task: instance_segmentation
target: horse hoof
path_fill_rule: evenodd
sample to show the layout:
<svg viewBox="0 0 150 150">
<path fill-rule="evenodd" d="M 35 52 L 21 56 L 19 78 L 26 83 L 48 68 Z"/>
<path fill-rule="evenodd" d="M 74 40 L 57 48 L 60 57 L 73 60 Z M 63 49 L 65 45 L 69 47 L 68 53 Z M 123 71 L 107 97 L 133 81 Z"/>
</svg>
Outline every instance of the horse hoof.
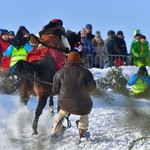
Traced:
<svg viewBox="0 0 150 150">
<path fill-rule="evenodd" d="M 39 132 L 35 131 L 31 134 L 34 135 L 38 135 L 38 133 Z"/>
</svg>

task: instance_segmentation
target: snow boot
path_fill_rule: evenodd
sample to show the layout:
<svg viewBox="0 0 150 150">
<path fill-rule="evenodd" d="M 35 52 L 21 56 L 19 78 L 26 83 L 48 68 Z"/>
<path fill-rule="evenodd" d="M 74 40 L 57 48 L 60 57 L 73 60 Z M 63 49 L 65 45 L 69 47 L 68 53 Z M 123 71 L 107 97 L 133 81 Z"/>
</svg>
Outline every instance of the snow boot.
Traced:
<svg viewBox="0 0 150 150">
<path fill-rule="evenodd" d="M 81 129 L 79 129 L 80 142 L 85 141 L 87 141 L 90 137 L 90 133 L 85 130 Z"/>
</svg>

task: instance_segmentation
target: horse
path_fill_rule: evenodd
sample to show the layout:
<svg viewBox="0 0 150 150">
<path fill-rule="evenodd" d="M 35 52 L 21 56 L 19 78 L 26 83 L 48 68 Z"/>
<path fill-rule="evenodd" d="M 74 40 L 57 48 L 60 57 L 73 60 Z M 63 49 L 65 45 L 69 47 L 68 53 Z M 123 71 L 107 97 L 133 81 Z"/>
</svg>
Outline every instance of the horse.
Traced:
<svg viewBox="0 0 150 150">
<path fill-rule="evenodd" d="M 62 33 L 60 29 L 56 29 L 52 28 L 53 29 L 44 29 L 40 32 L 40 38 L 37 37 L 33 34 L 29 35 L 32 40 L 38 47 L 29 52 L 26 57 L 26 60 L 20 60 L 16 63 L 14 67 L 13 74 L 17 75 L 19 82 L 19 88 L 21 103 L 23 105 L 27 105 L 29 99 L 31 95 L 31 94 L 36 93 L 34 94 L 38 96 L 38 104 L 36 109 L 35 114 L 34 120 L 32 124 L 33 134 L 38 134 L 38 122 L 39 118 L 42 113 L 43 110 L 46 105 L 48 97 L 50 96 L 51 103 L 53 103 L 53 95 L 54 97 L 55 93 L 53 93 L 52 88 L 53 77 L 57 70 L 61 68 L 65 59 L 65 53 L 68 53 L 68 49 L 66 50 L 62 42 L 60 37 Z"/>
</svg>

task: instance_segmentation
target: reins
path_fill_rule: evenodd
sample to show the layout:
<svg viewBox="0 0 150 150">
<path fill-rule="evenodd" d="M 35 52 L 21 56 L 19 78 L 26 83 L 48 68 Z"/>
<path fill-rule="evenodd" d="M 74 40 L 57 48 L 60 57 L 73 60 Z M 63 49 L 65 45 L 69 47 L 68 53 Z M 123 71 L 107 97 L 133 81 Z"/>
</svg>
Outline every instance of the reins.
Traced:
<svg viewBox="0 0 150 150">
<path fill-rule="evenodd" d="M 35 34 L 30 34 L 30 39 L 32 37 L 37 43 L 42 45 L 48 48 L 54 49 L 59 51 L 62 52 L 69 53 L 69 49 L 67 48 L 60 48 L 48 45 L 48 44 L 42 42 L 38 39 L 39 38 L 34 35 Z M 30 42 L 30 41 L 29 40 L 29 42 Z"/>
<path fill-rule="evenodd" d="M 69 50 L 68 48 L 60 48 L 52 46 L 49 45 L 41 42 L 39 43 L 46 47 L 56 50 L 60 51 L 61 52 L 65 52 L 66 53 L 67 52 L 68 54 Z"/>
<path fill-rule="evenodd" d="M 35 72 L 33 76 L 34 80 L 35 81 L 45 84 L 53 86 L 52 85 L 54 84 L 46 81 L 44 81 L 40 80 L 37 76 L 36 78 Z"/>
</svg>

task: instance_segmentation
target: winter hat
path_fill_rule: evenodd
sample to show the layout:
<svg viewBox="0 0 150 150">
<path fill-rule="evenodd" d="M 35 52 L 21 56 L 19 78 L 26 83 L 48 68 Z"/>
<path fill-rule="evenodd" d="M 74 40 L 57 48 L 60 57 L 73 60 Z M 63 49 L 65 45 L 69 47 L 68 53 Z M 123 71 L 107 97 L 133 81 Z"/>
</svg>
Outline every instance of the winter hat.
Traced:
<svg viewBox="0 0 150 150">
<path fill-rule="evenodd" d="M 145 35 L 141 35 L 140 38 L 141 39 L 146 39 L 146 36 Z"/>
<path fill-rule="evenodd" d="M 95 36 L 97 38 L 101 38 L 100 31 L 96 31 Z"/>
<path fill-rule="evenodd" d="M 118 31 L 117 34 L 118 35 L 122 35 L 123 37 L 123 32 L 122 31 Z"/>
<path fill-rule="evenodd" d="M 14 47 L 19 48 L 25 44 L 25 40 L 23 38 L 23 34 L 21 33 L 19 33 L 15 36 Z"/>
<path fill-rule="evenodd" d="M 134 32 L 134 36 L 137 36 L 142 34 L 140 30 L 141 29 L 136 29 Z"/>
<path fill-rule="evenodd" d="M 107 34 L 108 36 L 112 36 L 115 35 L 115 31 L 111 30 L 109 30 Z"/>
<path fill-rule="evenodd" d="M 78 52 L 70 52 L 67 58 L 67 61 L 68 63 L 73 61 L 78 62 L 80 62 L 80 56 Z"/>
<path fill-rule="evenodd" d="M 7 34 L 9 34 L 8 30 L 2 30 L 1 35 L 1 36 Z"/>
<path fill-rule="evenodd" d="M 63 25 L 63 21 L 60 19 L 52 19 L 48 24 L 44 26 L 45 29 L 54 28 L 62 27 Z"/>
<path fill-rule="evenodd" d="M 20 26 L 18 30 L 17 35 L 20 31 L 23 35 L 27 34 L 31 34 L 30 33 L 26 28 L 25 26 Z"/>
<path fill-rule="evenodd" d="M 40 38 L 41 36 L 42 35 L 47 33 L 48 34 L 52 33 L 50 34 L 61 35 L 65 35 L 65 28 L 63 26 L 63 21 L 59 19 L 52 19 L 48 24 L 43 27 L 43 29 L 39 32 Z"/>
<path fill-rule="evenodd" d="M 145 66 L 140 66 L 138 71 L 137 74 L 139 77 L 143 76 L 146 72 L 147 77 L 148 76 L 148 72 Z"/>
<path fill-rule="evenodd" d="M 92 29 L 92 25 L 91 24 L 87 24 L 86 26 L 87 30 L 88 28 L 91 29 Z"/>
<path fill-rule="evenodd" d="M 15 37 L 15 35 L 14 31 L 9 31 L 9 35 L 14 35 Z"/>
<path fill-rule="evenodd" d="M 86 29 L 84 28 L 81 28 L 83 29 L 79 32 L 83 33 L 86 33 Z"/>
</svg>

